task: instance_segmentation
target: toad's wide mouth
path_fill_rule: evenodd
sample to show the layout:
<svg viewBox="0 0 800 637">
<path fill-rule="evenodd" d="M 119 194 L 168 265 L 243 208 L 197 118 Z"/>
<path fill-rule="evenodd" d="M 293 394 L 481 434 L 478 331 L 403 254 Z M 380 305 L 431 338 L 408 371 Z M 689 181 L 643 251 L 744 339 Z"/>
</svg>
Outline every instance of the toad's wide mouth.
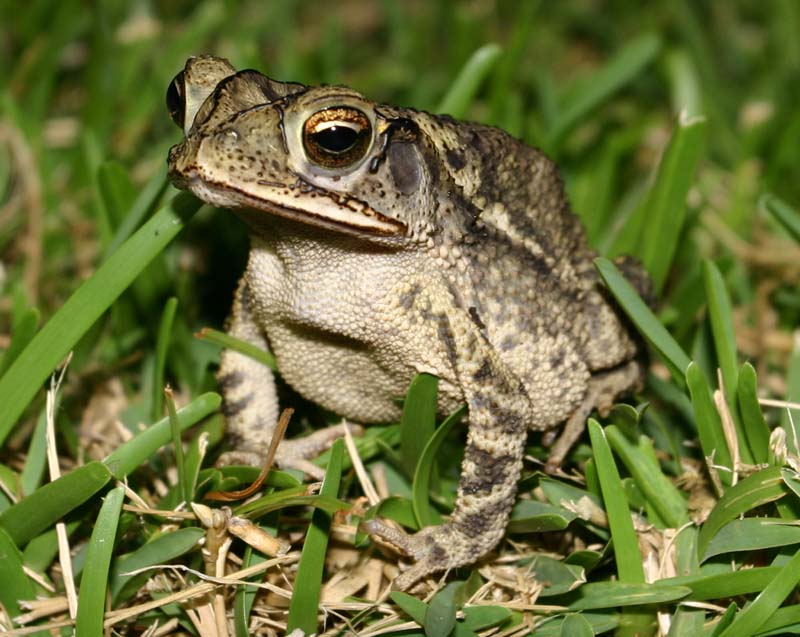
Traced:
<svg viewBox="0 0 800 637">
<path fill-rule="evenodd" d="M 362 235 L 393 236 L 406 234 L 406 225 L 379 212 L 360 199 L 325 190 L 299 180 L 293 184 L 257 181 L 240 185 L 219 182 L 202 177 L 200 169 L 194 168 L 185 173 L 169 175 L 177 187 L 187 189 L 203 200 L 217 207 L 263 212 L 280 217 L 334 231 Z"/>
</svg>

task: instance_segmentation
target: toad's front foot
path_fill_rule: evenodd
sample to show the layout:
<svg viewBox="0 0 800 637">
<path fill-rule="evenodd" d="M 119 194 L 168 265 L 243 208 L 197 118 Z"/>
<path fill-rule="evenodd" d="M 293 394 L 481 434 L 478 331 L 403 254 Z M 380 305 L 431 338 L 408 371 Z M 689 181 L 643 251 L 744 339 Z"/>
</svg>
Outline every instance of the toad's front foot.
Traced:
<svg viewBox="0 0 800 637">
<path fill-rule="evenodd" d="M 379 520 L 374 519 L 362 522 L 362 528 L 371 535 L 375 535 L 401 552 L 414 559 L 416 563 L 397 577 L 393 583 L 393 589 L 404 591 L 409 589 L 417 582 L 430 574 L 473 563 L 492 548 L 499 538 L 482 537 L 473 539 L 463 533 L 453 524 L 427 527 L 414 534 L 409 534 L 389 526 Z"/>
</svg>

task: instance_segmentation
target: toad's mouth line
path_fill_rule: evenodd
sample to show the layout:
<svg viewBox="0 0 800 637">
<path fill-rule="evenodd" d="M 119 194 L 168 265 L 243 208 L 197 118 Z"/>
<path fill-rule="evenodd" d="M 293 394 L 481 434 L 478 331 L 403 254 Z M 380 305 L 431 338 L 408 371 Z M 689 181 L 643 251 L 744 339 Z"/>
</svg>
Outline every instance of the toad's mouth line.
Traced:
<svg viewBox="0 0 800 637">
<path fill-rule="evenodd" d="M 300 206 L 296 206 L 255 195 L 241 188 L 201 177 L 196 170 L 190 172 L 185 182 L 189 189 L 197 196 L 203 199 L 210 195 L 213 203 L 222 207 L 246 209 L 265 212 L 277 216 L 339 232 L 387 236 L 405 235 L 406 225 L 399 221 L 388 217 L 377 211 L 361 200 L 350 197 L 345 198 L 321 189 L 316 189 L 317 197 L 315 201 L 326 200 L 330 202 L 321 207 L 328 210 L 330 214 Z M 289 185 L 276 183 L 260 183 L 260 185 L 275 189 L 279 187 L 289 189 Z"/>
</svg>

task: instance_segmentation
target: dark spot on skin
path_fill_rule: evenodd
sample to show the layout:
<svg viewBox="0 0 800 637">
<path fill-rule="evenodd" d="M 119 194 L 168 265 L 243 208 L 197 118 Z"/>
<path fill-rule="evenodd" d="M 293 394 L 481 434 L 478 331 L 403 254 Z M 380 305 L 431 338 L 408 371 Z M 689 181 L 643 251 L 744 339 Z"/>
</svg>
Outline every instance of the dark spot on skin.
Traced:
<svg viewBox="0 0 800 637">
<path fill-rule="evenodd" d="M 499 349 L 502 351 L 509 351 L 517 347 L 517 342 L 514 336 L 510 335 L 505 336 L 499 345 Z"/>
<path fill-rule="evenodd" d="M 220 389 L 224 392 L 234 389 L 244 381 L 244 374 L 240 371 L 233 371 L 217 378 Z"/>
<path fill-rule="evenodd" d="M 483 450 L 477 448 L 469 444 L 465 450 L 465 460 L 468 459 L 476 465 L 477 470 L 474 476 L 462 476 L 460 488 L 465 495 L 485 495 L 491 492 L 494 486 L 505 483 L 509 468 L 513 469 L 518 461 L 512 456 L 504 455 L 495 457 Z"/>
<path fill-rule="evenodd" d="M 486 327 L 479 315 L 476 307 L 470 306 L 468 310 L 469 315 L 473 322 L 479 329 L 484 330 L 486 329 Z"/>
<path fill-rule="evenodd" d="M 448 560 L 448 555 L 446 550 L 442 547 L 436 543 L 432 543 L 429 554 L 430 558 L 429 558 L 433 563 L 440 564 L 446 564 Z"/>
<path fill-rule="evenodd" d="M 559 350 L 551 357 L 550 362 L 551 368 L 555 368 L 559 367 L 564 363 L 565 353 L 563 350 Z"/>
<path fill-rule="evenodd" d="M 499 507 L 494 505 L 465 516 L 459 520 L 458 528 L 466 535 L 471 538 L 475 538 L 484 535 L 494 526 L 498 516 L 505 512 L 506 506 Z"/>
<path fill-rule="evenodd" d="M 483 427 L 490 427 L 496 434 L 517 436 L 521 429 L 527 430 L 527 423 L 522 415 L 501 407 L 495 399 L 488 395 L 475 395 L 469 401 L 469 409 L 472 427 L 479 426 L 476 415 L 483 414 Z M 521 386 L 520 391 L 525 391 Z"/>
<path fill-rule="evenodd" d="M 473 379 L 477 382 L 481 382 L 491 377 L 492 375 L 492 368 L 490 362 L 486 359 L 484 359 L 480 367 L 473 375 Z"/>
<path fill-rule="evenodd" d="M 232 417 L 240 413 L 245 409 L 246 409 L 253 397 L 253 393 L 250 393 L 240 399 L 232 401 L 225 400 L 222 408 L 223 414 L 227 417 Z"/>
<path fill-rule="evenodd" d="M 421 290 L 420 286 L 416 283 L 409 291 L 405 293 L 400 296 L 399 301 L 401 307 L 406 310 L 410 310 L 413 306 Z"/>
<path fill-rule="evenodd" d="M 455 339 L 454 339 L 449 321 L 445 315 L 440 315 L 438 318 L 438 324 L 437 331 L 440 342 L 444 345 L 446 354 L 449 362 L 454 370 L 457 366 L 457 355 Z"/>
<path fill-rule="evenodd" d="M 446 152 L 446 158 L 449 165 L 456 171 L 462 169 L 466 163 L 461 153 L 457 150 L 448 148 Z"/>
</svg>

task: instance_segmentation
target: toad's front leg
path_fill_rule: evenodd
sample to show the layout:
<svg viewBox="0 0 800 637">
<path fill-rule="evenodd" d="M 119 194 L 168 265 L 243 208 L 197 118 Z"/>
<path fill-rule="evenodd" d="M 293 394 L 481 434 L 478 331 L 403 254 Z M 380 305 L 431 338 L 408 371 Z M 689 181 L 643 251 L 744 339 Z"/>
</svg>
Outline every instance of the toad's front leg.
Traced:
<svg viewBox="0 0 800 637">
<path fill-rule="evenodd" d="M 276 428 L 278 409 L 278 401 L 273 374 L 270 369 L 261 363 L 236 351 L 228 349 L 223 351 L 217 378 L 224 396 L 224 411 L 226 418 L 228 433 L 234 448 L 220 456 L 219 465 L 240 464 L 260 466 L 263 462 Z M 333 441 L 343 435 L 341 426 L 332 426 L 315 432 L 303 438 L 281 441 L 275 459 L 276 465 L 281 468 L 290 468 L 302 470 L 314 479 L 322 479 L 324 471 L 309 461 L 331 445 Z M 237 288 L 232 313 L 228 325 L 228 333 L 261 349 L 267 349 L 267 343 L 250 310 L 248 286 L 244 277 Z M 350 428 L 355 434 L 361 428 Z"/>
<path fill-rule="evenodd" d="M 463 313 L 432 312 L 439 323 L 439 332 L 454 354 L 451 358 L 469 408 L 469 430 L 455 506 L 451 519 L 444 525 L 426 528 L 412 535 L 396 530 L 377 520 L 366 521 L 364 525 L 367 531 L 379 537 L 414 559 L 416 563 L 395 580 L 394 587 L 405 591 L 423 577 L 436 572 L 472 563 L 495 547 L 503 536 L 516 493 L 527 435 L 527 424 L 532 414 L 530 402 L 521 383 L 498 358 L 478 327 Z"/>
</svg>

